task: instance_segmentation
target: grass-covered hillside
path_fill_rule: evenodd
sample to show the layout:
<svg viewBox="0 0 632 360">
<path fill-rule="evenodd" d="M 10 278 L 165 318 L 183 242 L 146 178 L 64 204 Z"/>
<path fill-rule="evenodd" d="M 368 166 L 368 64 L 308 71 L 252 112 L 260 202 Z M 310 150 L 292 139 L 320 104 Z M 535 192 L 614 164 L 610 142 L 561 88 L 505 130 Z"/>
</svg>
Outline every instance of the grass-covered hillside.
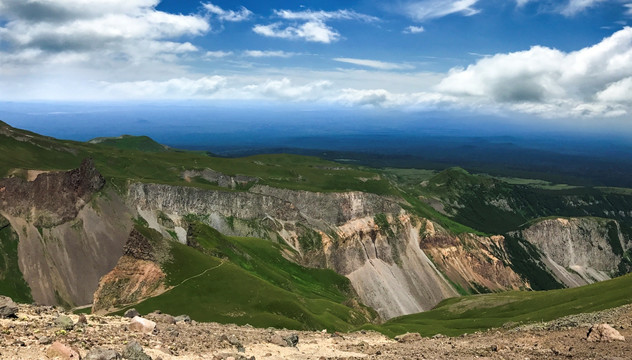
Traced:
<svg viewBox="0 0 632 360">
<path fill-rule="evenodd" d="M 452 336 L 500 327 L 508 323 L 528 323 L 551 320 L 568 315 L 597 311 L 632 303 L 632 273 L 618 278 L 577 288 L 545 291 L 523 292 L 511 292 L 468 296 L 444 300 L 431 311 L 395 318 L 379 326 L 371 325 L 364 328 L 377 330 L 391 336 L 408 332 L 418 332 L 425 336 L 430 336 L 439 333 Z"/>
<path fill-rule="evenodd" d="M 171 258 L 163 267 L 168 277 L 167 283 L 172 289 L 156 297 L 151 298 L 133 306 L 142 313 L 148 313 L 156 309 L 173 314 L 187 313 L 193 319 L 200 321 L 211 321 L 223 323 L 248 324 L 259 327 L 273 327 L 297 329 L 324 329 L 346 331 L 371 321 L 375 314 L 372 310 L 357 304 L 349 280 L 331 270 L 305 268 L 286 259 L 281 253 L 292 251 L 288 248 L 265 240 L 250 238 L 226 237 L 204 224 L 193 223 L 190 232 L 191 246 L 171 242 Z"/>
<path fill-rule="evenodd" d="M 0 150 L 4 157 L 0 164 L 0 177 L 4 177 L 22 169 L 53 170 L 66 170 L 78 167 L 82 160 L 87 157 L 93 158 L 99 171 L 114 183 L 127 180 L 209 188 L 219 188 L 197 178 L 185 179 L 182 175 L 185 170 L 196 170 L 211 169 L 227 175 L 244 175 L 257 178 L 259 184 L 291 189 L 329 192 L 355 190 L 383 194 L 397 194 L 387 179 L 381 178 L 377 170 L 360 168 L 323 160 L 318 158 L 284 154 L 260 155 L 241 158 L 222 158 L 210 156 L 206 153 L 164 149 L 166 151 L 146 151 L 147 145 L 154 142 L 150 138 L 136 137 L 113 140 L 115 147 L 108 142 L 96 144 L 57 140 L 14 128 L 0 122 Z"/>
</svg>

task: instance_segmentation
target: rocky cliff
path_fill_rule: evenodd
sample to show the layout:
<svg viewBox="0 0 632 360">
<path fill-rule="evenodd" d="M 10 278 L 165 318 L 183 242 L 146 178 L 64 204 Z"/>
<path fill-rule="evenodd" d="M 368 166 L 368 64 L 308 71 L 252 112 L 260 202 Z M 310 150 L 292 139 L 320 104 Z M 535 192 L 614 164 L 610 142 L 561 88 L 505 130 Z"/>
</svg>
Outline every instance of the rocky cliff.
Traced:
<svg viewBox="0 0 632 360">
<path fill-rule="evenodd" d="M 508 290 L 524 290 L 530 288 L 530 284 L 519 276 L 512 268 L 512 264 L 510 260 L 503 236 L 496 236 L 486 237 L 465 233 L 456 236 L 449 233 L 436 224 L 430 221 L 426 221 L 421 230 L 421 239 L 420 246 L 433 260 L 438 267 L 447 277 L 465 291 L 473 293 L 490 292 Z"/>
<path fill-rule="evenodd" d="M 543 261 L 556 277 L 567 286 L 574 287 L 608 279 L 616 274 L 624 252 L 632 246 L 630 239 L 626 239 L 621 232 L 618 221 L 589 217 L 587 218 L 559 218 L 542 220 L 512 234 L 522 238 L 537 247 L 543 255 Z"/>
<path fill-rule="evenodd" d="M 39 174 L 32 182 L 18 177 L 5 178 L 0 180 L 0 211 L 15 217 L 27 218 L 34 226 L 49 227 L 61 224 L 75 218 L 80 210 L 90 199 L 95 192 L 103 188 L 105 180 L 94 166 L 94 162 L 90 159 L 85 159 L 79 168 L 65 172 L 49 172 Z"/>
<path fill-rule="evenodd" d="M 333 193 L 320 193 L 273 188 L 259 185 L 252 187 L 249 192 L 235 192 L 204 190 L 163 185 L 137 183 L 129 186 L 128 201 L 152 227 L 165 235 L 176 233 L 180 241 L 188 217 L 192 216 L 207 223 L 226 234 L 245 236 L 258 236 L 288 243 L 300 254 L 296 260 L 305 265 L 330 268 L 350 279 L 354 288 L 364 303 L 374 308 L 385 319 L 430 309 L 440 301 L 459 294 L 444 275 L 454 276 L 461 287 L 475 291 L 529 288 L 511 268 L 502 244 L 502 238 L 486 238 L 464 235 L 460 240 L 442 229 L 441 236 L 450 238 L 451 247 L 439 246 L 434 233 L 427 230 L 433 223 L 404 211 L 397 199 L 359 192 Z M 436 257 L 434 264 L 427 254 Z"/>
<path fill-rule="evenodd" d="M 8 221 L 19 237 L 17 253 L 19 268 L 31 290 L 33 300 L 40 304 L 84 305 L 92 302 L 92 296 L 97 287 L 99 278 L 112 269 L 122 254 L 125 240 L 131 228 L 132 214 L 119 196 L 113 191 L 103 189 L 104 181 L 91 160 L 85 160 L 79 169 L 63 172 L 41 173 L 32 181 L 15 177 L 0 180 L 1 213 Z"/>
<path fill-rule="evenodd" d="M 169 247 L 159 235 L 152 241 L 134 228 L 129 235 L 125 245 L 123 254 L 114 268 L 100 279 L 98 287 L 94 293 L 92 312 L 103 312 L 107 310 L 112 310 L 127 304 L 131 304 L 164 291 L 164 282 L 166 275 L 161 268 L 161 263 L 165 261 L 166 248 Z"/>
</svg>

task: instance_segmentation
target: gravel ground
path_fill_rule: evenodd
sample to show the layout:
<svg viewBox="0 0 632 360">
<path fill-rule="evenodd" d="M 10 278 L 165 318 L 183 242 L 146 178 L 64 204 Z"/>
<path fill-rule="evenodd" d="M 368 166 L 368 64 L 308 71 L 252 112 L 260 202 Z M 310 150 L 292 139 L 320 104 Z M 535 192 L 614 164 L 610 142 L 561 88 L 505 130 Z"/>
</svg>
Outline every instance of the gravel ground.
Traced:
<svg viewBox="0 0 632 360">
<path fill-rule="evenodd" d="M 64 314 L 62 310 L 51 307 L 20 305 L 17 319 L 0 319 L 0 359 L 46 359 L 46 353 L 55 341 L 74 347 L 83 358 L 94 347 L 103 347 L 123 353 L 127 344 L 136 340 L 153 359 L 272 359 L 532 359 L 632 359 L 632 345 L 627 339 L 632 338 L 632 305 L 594 313 L 569 316 L 554 321 L 513 327 L 509 324 L 504 328 L 452 338 L 440 336 L 425 338 L 410 336 L 403 342 L 396 341 L 374 332 L 336 333 L 295 331 L 275 329 L 257 329 L 247 326 L 224 325 L 213 323 L 180 322 L 176 324 L 158 323 L 153 334 L 145 334 L 129 331 L 130 318 L 87 315 L 87 325 L 77 325 L 71 330 L 62 330 L 54 323 L 59 315 L 69 315 L 75 323 L 80 318 L 76 315 Z M 626 341 L 600 342 L 586 342 L 586 335 L 590 326 L 598 323 L 608 323 L 626 337 Z M 296 347 L 278 345 L 280 340 L 293 334 L 298 335 L 298 343 Z"/>
</svg>

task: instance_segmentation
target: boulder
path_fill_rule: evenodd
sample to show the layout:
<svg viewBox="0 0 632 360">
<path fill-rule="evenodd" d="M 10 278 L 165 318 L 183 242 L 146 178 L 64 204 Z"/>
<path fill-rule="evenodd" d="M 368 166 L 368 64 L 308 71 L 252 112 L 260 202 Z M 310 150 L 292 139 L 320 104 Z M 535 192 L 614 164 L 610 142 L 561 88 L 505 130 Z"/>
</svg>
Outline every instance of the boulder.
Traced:
<svg viewBox="0 0 632 360">
<path fill-rule="evenodd" d="M 625 341 L 625 338 L 616 330 L 607 324 L 598 324 L 592 326 L 589 330 L 587 334 L 587 341 L 594 342 L 604 342 L 621 341 Z"/>
<path fill-rule="evenodd" d="M 73 320 L 69 317 L 65 315 L 60 315 L 56 318 L 55 322 L 55 326 L 61 329 L 69 331 L 73 329 L 74 328 L 74 324 Z"/>
<path fill-rule="evenodd" d="M 145 353 L 141 345 L 136 341 L 131 341 L 125 348 L 122 355 L 125 359 L 130 360 L 153 360 L 150 356 Z"/>
<path fill-rule="evenodd" d="M 137 316 L 140 316 L 140 313 L 134 308 L 127 310 L 124 315 L 124 317 L 129 318 L 133 318 Z"/>
<path fill-rule="evenodd" d="M 80 314 L 77 323 L 77 325 L 84 326 L 86 326 L 88 323 L 86 316 L 84 314 Z"/>
<path fill-rule="evenodd" d="M 85 360 L 123 360 L 122 356 L 117 351 L 100 347 L 98 347 L 90 350 L 84 359 Z"/>
<path fill-rule="evenodd" d="M 156 311 L 146 315 L 145 318 L 153 321 L 157 323 L 171 324 L 175 324 L 176 322 L 175 318 L 173 316 L 166 314 L 164 314 L 158 311 Z"/>
<path fill-rule="evenodd" d="M 51 359 L 68 360 L 76 360 L 81 359 L 79 352 L 75 349 L 69 346 L 56 341 L 47 349 L 46 353 L 47 357 Z"/>
<path fill-rule="evenodd" d="M 286 342 L 288 347 L 296 347 L 299 341 L 299 339 L 298 334 L 294 333 L 293 333 L 288 336 L 284 337 L 284 339 Z"/>
<path fill-rule="evenodd" d="M 16 303 L 9 297 L 5 296 L 0 296 L 0 318 L 16 318 L 17 316 L 18 307 Z"/>
<path fill-rule="evenodd" d="M 156 322 L 137 316 L 135 316 L 131 321 L 128 327 L 130 331 L 140 332 L 144 333 L 149 334 L 153 332 L 156 326 Z"/>
<path fill-rule="evenodd" d="M 419 341 L 422 339 L 421 335 L 418 333 L 406 333 L 394 337 L 395 340 L 401 343 L 407 343 Z"/>
<path fill-rule="evenodd" d="M 177 322 L 176 323 L 182 322 L 187 323 L 191 323 L 191 318 L 187 315 L 180 315 L 178 316 L 177 316 L 173 319 Z"/>
</svg>

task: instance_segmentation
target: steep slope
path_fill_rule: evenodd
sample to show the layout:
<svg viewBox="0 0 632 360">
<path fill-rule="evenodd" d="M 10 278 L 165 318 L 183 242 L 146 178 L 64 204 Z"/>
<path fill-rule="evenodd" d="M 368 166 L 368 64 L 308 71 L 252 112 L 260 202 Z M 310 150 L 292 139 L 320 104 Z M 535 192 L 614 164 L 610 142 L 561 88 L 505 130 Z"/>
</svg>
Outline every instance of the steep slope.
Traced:
<svg viewBox="0 0 632 360">
<path fill-rule="evenodd" d="M 131 225 L 131 214 L 116 193 L 110 190 L 103 190 L 104 180 L 91 161 L 85 160 L 79 169 L 62 172 L 40 173 L 32 182 L 16 177 L 0 180 L 0 197 L 1 203 L 0 212 L 8 221 L 19 237 L 17 259 L 21 271 L 32 292 L 33 301 L 43 304 L 84 305 L 90 303 L 100 277 L 112 268 L 121 255 L 125 236 Z"/>
<path fill-rule="evenodd" d="M 147 313 L 157 309 L 170 313 L 180 313 L 185 305 L 186 311 L 194 320 L 228 323 L 247 324 L 262 327 L 272 326 L 299 329 L 315 329 L 348 330 L 370 321 L 376 316 L 374 312 L 359 304 L 348 280 L 330 270 L 305 268 L 284 258 L 283 254 L 292 254 L 292 249 L 262 239 L 227 237 L 206 225 L 198 222 L 191 222 L 188 233 L 189 246 L 172 241 L 168 242 L 168 254 L 166 260 L 162 261 L 161 268 L 166 276 L 162 283 L 166 288 L 153 297 L 132 305 L 142 313 Z M 95 307 L 105 297 L 117 294 L 109 291 L 119 285 L 127 287 L 137 283 L 135 275 L 117 278 L 121 273 L 119 266 L 102 278 L 99 290 L 95 296 Z M 137 229 L 153 239 L 154 250 L 148 254 L 155 254 L 156 240 L 160 235 L 152 230 L 139 228 Z M 137 264 L 150 262 L 157 264 L 155 260 L 136 259 Z M 149 288 L 143 284 L 135 289 Z M 138 300 L 129 298 L 120 300 Z"/>
<path fill-rule="evenodd" d="M 462 297 L 445 300 L 434 309 L 427 312 L 399 317 L 391 320 L 379 326 L 366 326 L 365 328 L 378 330 L 390 336 L 411 332 L 418 332 L 425 336 L 431 336 L 438 333 L 453 336 L 506 326 L 513 327 L 523 323 L 547 321 L 569 315 L 597 311 L 632 303 L 632 275 L 628 274 L 614 279 L 575 288 L 546 291 L 522 292 L 509 292 Z"/>
<path fill-rule="evenodd" d="M 624 237 L 617 221 L 595 218 L 557 218 L 540 220 L 521 230 L 511 234 L 525 240 L 537 247 L 543 255 L 543 261 L 559 281 L 570 287 L 578 286 L 609 279 L 619 271 L 619 265 L 623 258 L 624 252 L 632 247 L 632 242 Z"/>
</svg>

